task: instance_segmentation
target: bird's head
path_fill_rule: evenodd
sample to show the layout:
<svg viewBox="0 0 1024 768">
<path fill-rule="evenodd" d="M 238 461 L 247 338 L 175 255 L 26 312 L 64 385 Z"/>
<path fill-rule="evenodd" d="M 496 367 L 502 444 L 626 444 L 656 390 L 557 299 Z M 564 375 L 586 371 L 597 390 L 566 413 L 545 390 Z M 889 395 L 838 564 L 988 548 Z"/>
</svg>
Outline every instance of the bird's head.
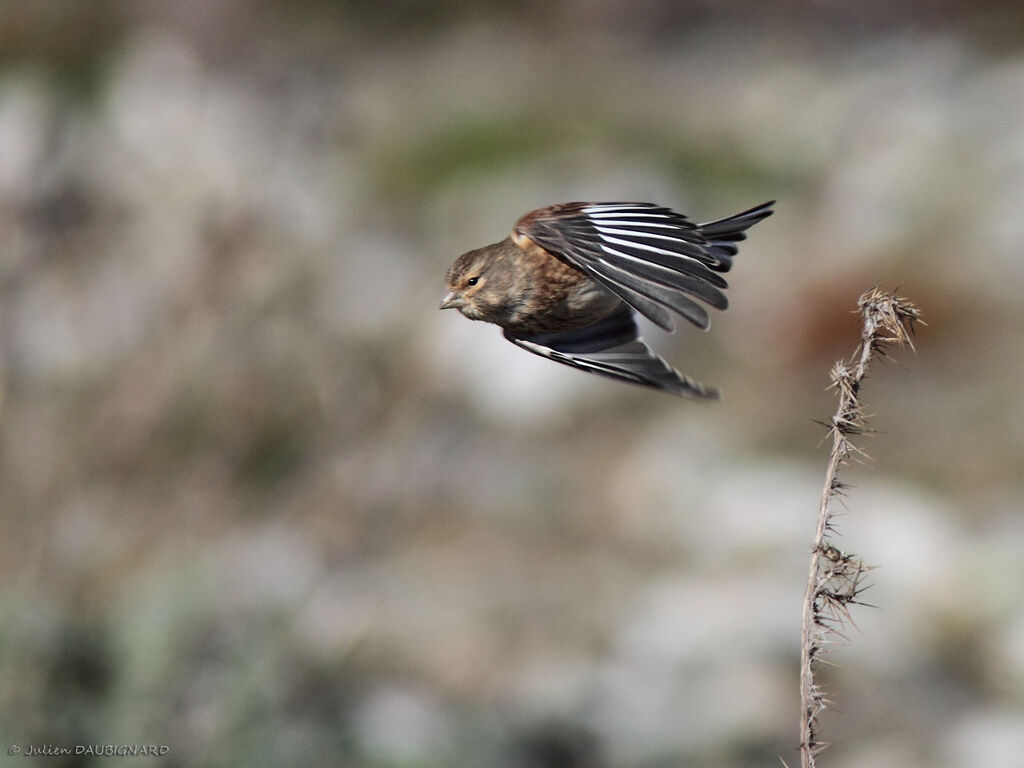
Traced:
<svg viewBox="0 0 1024 768">
<path fill-rule="evenodd" d="M 441 309 L 456 308 L 467 318 L 501 324 L 511 303 L 515 301 L 514 284 L 515 272 L 510 257 L 515 249 L 510 240 L 465 253 L 456 259 L 447 272 L 445 280 L 447 292 L 440 305 Z"/>
</svg>

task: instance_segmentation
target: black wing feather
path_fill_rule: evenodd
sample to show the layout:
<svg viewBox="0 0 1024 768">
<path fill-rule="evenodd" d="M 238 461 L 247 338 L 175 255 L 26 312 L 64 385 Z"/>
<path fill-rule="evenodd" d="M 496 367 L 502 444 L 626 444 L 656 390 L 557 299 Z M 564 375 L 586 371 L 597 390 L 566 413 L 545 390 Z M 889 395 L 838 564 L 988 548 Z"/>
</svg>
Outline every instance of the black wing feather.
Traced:
<svg viewBox="0 0 1024 768">
<path fill-rule="evenodd" d="M 709 242 L 709 251 L 723 264 L 719 271 L 727 271 L 731 268 L 732 258 L 739 252 L 736 244 L 746 239 L 745 230 L 772 214 L 772 207 L 776 201 L 770 201 L 732 216 L 699 225 L 699 229 Z"/>
<path fill-rule="evenodd" d="M 569 203 L 538 210 L 524 217 L 517 224 L 516 231 L 590 276 L 659 326 L 672 331 L 672 321 L 665 308 L 671 309 L 705 330 L 710 322 L 707 312 L 694 298 L 720 310 L 729 305 L 723 291 L 729 285 L 719 273 L 728 271 L 737 250 L 735 243 L 745 239 L 744 230 L 771 214 L 772 201 L 735 215 L 699 225 L 671 209 L 646 203 Z"/>
<path fill-rule="evenodd" d="M 685 397 L 711 399 L 718 398 L 718 392 L 680 374 L 654 353 L 640 337 L 632 310 L 624 306 L 610 316 L 590 326 L 572 331 L 540 334 L 517 334 L 505 329 L 504 336 L 518 346 L 542 357 L 588 372 L 666 391 Z"/>
</svg>

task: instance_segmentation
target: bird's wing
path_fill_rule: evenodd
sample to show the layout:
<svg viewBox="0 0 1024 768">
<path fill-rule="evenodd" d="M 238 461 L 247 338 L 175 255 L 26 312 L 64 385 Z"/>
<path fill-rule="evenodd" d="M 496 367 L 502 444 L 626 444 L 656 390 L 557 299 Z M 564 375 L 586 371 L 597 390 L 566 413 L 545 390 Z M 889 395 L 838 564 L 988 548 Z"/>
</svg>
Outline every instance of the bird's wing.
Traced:
<svg viewBox="0 0 1024 768">
<path fill-rule="evenodd" d="M 718 392 L 680 374 L 654 353 L 641 338 L 631 309 L 624 305 L 613 314 L 589 326 L 571 331 L 537 334 L 521 334 L 505 329 L 504 336 L 518 346 L 540 356 L 589 372 L 667 391 L 682 396 L 694 398 L 717 399 Z"/>
<path fill-rule="evenodd" d="M 706 309 L 694 299 L 719 309 L 726 309 L 728 302 L 723 292 L 728 282 L 718 273 L 728 271 L 738 242 L 744 238 L 743 230 L 771 214 L 771 202 L 734 216 L 701 225 L 670 209 L 647 203 L 565 203 L 536 210 L 520 218 L 511 237 L 522 248 L 533 242 L 596 280 L 653 322 L 667 330 L 673 330 L 673 322 L 666 309 L 671 309 L 705 330 L 711 323 Z"/>
<path fill-rule="evenodd" d="M 697 225 L 697 228 L 708 241 L 708 250 L 719 264 L 711 268 L 724 273 L 732 267 L 732 257 L 738 253 L 737 243 L 746 239 L 745 230 L 772 214 L 773 200 L 731 216 Z"/>
</svg>

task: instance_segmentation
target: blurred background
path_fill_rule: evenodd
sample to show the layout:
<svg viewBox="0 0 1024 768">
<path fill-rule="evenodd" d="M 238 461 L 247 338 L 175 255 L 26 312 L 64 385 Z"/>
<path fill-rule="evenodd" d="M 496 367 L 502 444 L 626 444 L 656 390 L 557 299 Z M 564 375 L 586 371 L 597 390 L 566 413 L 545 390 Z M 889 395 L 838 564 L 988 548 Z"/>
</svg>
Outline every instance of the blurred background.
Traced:
<svg viewBox="0 0 1024 768">
<path fill-rule="evenodd" d="M 24 3 L 0 2 L 0 738 L 1 746 L 167 744 L 161 766 L 337 765 L 358 768 L 734 768 L 797 763 L 799 614 L 826 457 L 829 367 L 857 344 L 856 297 L 876 283 L 917 301 L 928 323 L 908 349 L 874 370 L 864 392 L 878 434 L 861 440 L 872 459 L 855 466 L 838 544 L 879 566 L 853 628 L 824 677 L 838 705 L 823 721 L 827 766 L 1024 767 L 1024 353 L 1024 11 L 1018 2 L 533 1 L 105 0 Z M 722 403 L 695 403 L 587 376 L 514 349 L 496 328 L 437 311 L 447 266 L 460 252 L 502 239 L 522 212 L 557 201 L 653 200 L 707 221 L 774 198 L 778 214 L 754 228 L 730 278 L 732 307 L 707 333 L 646 334 L 681 371 L 724 390 Z M 4 765 L 100 765 L 110 759 L 8 757 Z"/>
</svg>

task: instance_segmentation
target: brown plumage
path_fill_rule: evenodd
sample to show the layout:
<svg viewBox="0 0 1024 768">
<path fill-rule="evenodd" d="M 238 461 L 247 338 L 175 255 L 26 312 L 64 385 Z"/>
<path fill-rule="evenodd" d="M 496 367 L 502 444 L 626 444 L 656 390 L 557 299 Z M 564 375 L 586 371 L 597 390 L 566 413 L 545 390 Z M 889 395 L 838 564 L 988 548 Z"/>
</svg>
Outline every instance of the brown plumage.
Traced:
<svg viewBox="0 0 1024 768">
<path fill-rule="evenodd" d="M 725 310 L 727 283 L 720 273 L 728 271 L 747 228 L 770 215 L 774 200 L 730 217 L 698 225 L 672 210 L 647 203 L 565 203 L 535 210 L 522 217 L 506 240 L 468 252 L 456 259 L 446 274 L 447 293 L 440 308 L 457 308 L 468 318 L 502 326 L 506 338 L 525 349 L 573 367 L 691 397 L 717 397 L 717 392 L 679 374 L 652 352 L 639 336 L 634 310 L 667 330 L 675 330 L 669 309 L 705 330 L 711 321 L 703 304 Z"/>
</svg>

